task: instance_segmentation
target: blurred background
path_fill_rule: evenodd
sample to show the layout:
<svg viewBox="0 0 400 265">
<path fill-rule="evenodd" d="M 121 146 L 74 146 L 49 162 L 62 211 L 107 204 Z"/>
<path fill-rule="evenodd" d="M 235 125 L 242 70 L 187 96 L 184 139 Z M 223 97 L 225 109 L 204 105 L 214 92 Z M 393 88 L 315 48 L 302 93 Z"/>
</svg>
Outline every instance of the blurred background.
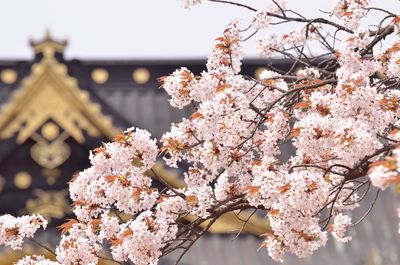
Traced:
<svg viewBox="0 0 400 265">
<path fill-rule="evenodd" d="M 156 78 L 169 74 L 184 65 L 197 74 L 204 70 L 206 59 L 215 38 L 221 34 L 229 19 L 238 18 L 247 23 L 252 15 L 249 11 L 236 7 L 207 2 L 188 11 L 182 8 L 179 0 L 124 0 L 110 1 L 100 0 L 70 1 L 52 0 L 0 0 L 0 136 L 0 214 L 9 213 L 16 215 L 39 213 L 49 219 L 51 228 L 38 236 L 41 242 L 53 247 L 57 242 L 59 234 L 55 227 L 70 214 L 69 202 L 67 194 L 67 183 L 73 174 L 89 166 L 88 155 L 90 150 L 107 141 L 124 128 L 135 126 L 149 130 L 156 138 L 160 138 L 173 122 L 179 122 L 182 117 L 190 115 L 191 109 L 176 110 L 169 106 L 167 96 L 160 88 Z M 330 240 L 327 247 L 320 250 L 313 256 L 303 261 L 289 255 L 283 264 L 319 264 L 400 265 L 400 240 L 397 233 L 398 221 L 395 211 L 399 204 L 399 198 L 392 189 L 382 194 L 375 208 L 367 219 L 351 231 L 354 240 L 346 244 Z M 265 232 L 267 225 L 263 218 L 253 218 L 239 237 L 235 238 L 242 221 L 229 214 L 215 225 L 209 234 L 199 241 L 183 260 L 181 264 L 193 265 L 220 264 L 275 264 L 267 255 L 265 250 L 257 251 L 261 241 L 259 235 Z M 330 7 L 330 1 L 309 0 L 305 1 L 288 0 L 288 6 L 308 17 L 325 16 L 318 10 L 327 11 Z M 245 43 L 247 57 L 243 69 L 243 73 L 257 78 L 268 62 L 256 57 L 253 39 Z M 0 249 L 0 265 L 14 263 L 21 255 L 42 251 L 27 243 L 22 251 L 15 253 L 6 248 Z M 179 185 L 179 172 L 169 170 L 160 165 L 163 176 L 173 184 Z M 399 1 L 382 0 L 371 3 L 399 12 L 400 7 Z M 258 9 L 266 5 L 267 0 L 241 1 Z M 291 63 L 281 58 L 273 60 L 275 66 L 285 70 Z M 361 217 L 373 199 L 368 197 L 365 204 L 356 212 L 354 218 Z M 174 264 L 177 254 L 164 257 L 161 264 Z M 277 27 L 277 31 L 291 30 L 292 25 Z"/>
</svg>

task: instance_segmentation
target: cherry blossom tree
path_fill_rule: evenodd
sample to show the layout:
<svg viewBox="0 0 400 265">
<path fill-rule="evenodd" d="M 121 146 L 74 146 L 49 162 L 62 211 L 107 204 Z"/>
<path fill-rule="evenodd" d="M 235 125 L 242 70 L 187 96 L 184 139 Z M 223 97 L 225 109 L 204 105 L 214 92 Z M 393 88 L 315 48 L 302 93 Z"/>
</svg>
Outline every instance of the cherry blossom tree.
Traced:
<svg viewBox="0 0 400 265">
<path fill-rule="evenodd" d="M 348 242 L 352 238 L 346 234 L 349 228 L 357 225 L 368 213 L 358 220 L 352 220 L 349 214 L 361 204 L 373 185 L 381 190 L 400 183 L 400 111 L 399 107 L 400 45 L 400 16 L 382 8 L 370 6 L 369 0 L 334 0 L 330 11 L 315 18 L 307 18 L 291 9 L 283 0 L 266 1 L 265 9 L 258 10 L 245 4 L 222 0 L 208 0 L 212 2 L 233 5 L 253 12 L 247 21 L 232 20 L 216 40 L 207 62 L 207 70 L 197 75 L 185 68 L 178 69 L 170 75 L 160 78 L 161 87 L 170 95 L 170 104 L 177 109 L 192 105 L 194 114 L 173 125 L 158 144 L 145 129 L 130 128 L 110 142 L 92 151 L 90 155 L 91 167 L 74 176 L 69 185 L 75 219 L 68 220 L 61 227 L 61 240 L 54 253 L 56 259 L 51 261 L 39 256 L 26 257 L 17 264 L 97 264 L 99 259 L 109 259 L 121 264 L 157 264 L 160 258 L 174 251 L 182 251 L 179 260 L 222 214 L 234 211 L 259 211 L 270 223 L 270 232 L 264 234 L 261 248 L 266 249 L 273 259 L 282 261 L 285 253 L 292 253 L 301 258 L 308 256 L 326 244 L 330 232 L 337 241 Z M 0 243 L 16 249 L 20 248 L 25 237 L 32 238 L 35 231 L 47 223 L 41 216 L 14 217 L 6 215 L 0 218 Z M 241 66 L 244 55 L 243 43 L 251 38 L 257 38 L 257 52 L 265 59 L 267 68 L 257 79 L 241 74 Z M 173 188 L 152 169 L 158 159 L 164 159 L 168 167 L 182 167 L 186 188 Z M 271 58 L 281 56 L 292 62 L 290 69 L 282 70 L 269 63 Z M 267 34 L 265 29 L 287 23 L 295 25 L 290 32 Z M 295 151 L 289 159 L 283 159 L 281 151 L 283 145 L 291 145 Z M 183 6 L 188 9 L 200 4 L 202 0 L 182 0 Z M 322 54 L 312 55 L 308 47 L 321 47 Z M 377 18 L 376 25 L 368 25 L 365 19 L 370 16 Z M 157 189 L 154 185 L 155 178 L 163 184 L 165 189 Z M 184 219 L 188 214 L 196 217 L 190 222 Z"/>
</svg>

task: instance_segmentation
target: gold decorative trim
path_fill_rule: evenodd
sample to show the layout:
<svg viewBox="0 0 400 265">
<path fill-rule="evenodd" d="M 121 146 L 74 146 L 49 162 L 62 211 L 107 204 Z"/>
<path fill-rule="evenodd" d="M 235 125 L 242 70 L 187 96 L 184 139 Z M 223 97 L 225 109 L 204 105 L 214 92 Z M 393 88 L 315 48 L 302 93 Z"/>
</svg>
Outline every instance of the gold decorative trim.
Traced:
<svg viewBox="0 0 400 265">
<path fill-rule="evenodd" d="M 260 79 L 260 77 L 261 73 L 265 70 L 268 70 L 264 67 L 259 67 L 255 70 L 254 75 L 254 76 L 256 79 Z"/>
<path fill-rule="evenodd" d="M 66 195 L 68 194 L 67 190 L 55 191 L 51 191 L 35 190 L 34 194 L 36 198 L 28 199 L 26 202 L 26 208 L 20 212 L 26 214 L 32 214 L 36 213 L 41 215 L 49 221 L 53 218 L 61 219 L 65 217 L 66 214 L 70 214 L 71 211 L 68 200 L 66 199 Z"/>
<path fill-rule="evenodd" d="M 6 181 L 4 177 L 0 175 L 0 192 L 2 192 L 6 183 Z"/>
<path fill-rule="evenodd" d="M 46 140 L 51 141 L 55 140 L 59 135 L 60 134 L 60 130 L 58 126 L 52 122 L 48 122 L 42 127 L 41 134 Z"/>
<path fill-rule="evenodd" d="M 61 176 L 61 170 L 60 170 L 57 168 L 50 169 L 48 168 L 43 168 L 42 171 L 42 176 L 46 178 L 46 181 L 48 185 L 54 185 L 56 183 L 57 179 L 57 178 Z"/>
<path fill-rule="evenodd" d="M 107 82 L 109 77 L 109 74 L 107 70 L 102 68 L 97 68 L 93 70 L 91 76 L 93 81 L 98 84 L 103 84 Z"/>
<path fill-rule="evenodd" d="M 14 185 L 19 189 L 26 189 L 30 187 L 32 182 L 32 178 L 31 176 L 28 172 L 22 171 L 20 172 L 18 172 L 14 177 Z"/>
<path fill-rule="evenodd" d="M 31 156 L 34 161 L 41 166 L 46 169 L 54 169 L 63 164 L 70 156 L 71 150 L 68 144 L 63 141 L 70 136 L 69 135 L 64 132 L 58 136 L 55 140 L 49 142 L 44 139 L 40 134 L 35 133 L 30 137 L 37 142 L 32 146 L 30 150 Z"/>
<path fill-rule="evenodd" d="M 144 84 L 148 82 L 150 78 L 150 73 L 148 69 L 144 68 L 138 68 L 136 69 L 135 69 L 132 75 L 134 81 L 139 84 Z"/>
<path fill-rule="evenodd" d="M 5 69 L 1 71 L 0 78 L 2 82 L 8 85 L 13 84 L 17 79 L 17 72 L 13 69 Z"/>
<path fill-rule="evenodd" d="M 36 41 L 30 40 L 30 43 L 35 53 L 42 53 L 47 57 L 53 57 L 55 52 L 62 53 L 63 53 L 65 48 L 68 43 L 69 42 L 65 39 L 61 41 L 56 41 L 51 35 L 50 31 L 47 31 L 44 38 L 40 41 Z"/>
</svg>

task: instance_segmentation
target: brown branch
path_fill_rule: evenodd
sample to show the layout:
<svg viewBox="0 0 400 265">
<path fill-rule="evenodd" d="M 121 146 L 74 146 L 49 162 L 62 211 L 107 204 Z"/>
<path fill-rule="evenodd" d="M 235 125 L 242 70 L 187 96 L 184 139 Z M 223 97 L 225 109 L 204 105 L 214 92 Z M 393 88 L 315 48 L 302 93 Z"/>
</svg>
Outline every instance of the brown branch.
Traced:
<svg viewBox="0 0 400 265">
<path fill-rule="evenodd" d="M 254 12 L 258 11 L 254 8 L 247 5 L 246 5 L 239 3 L 231 1 L 219 0 L 208 0 L 208 1 L 212 2 L 228 4 L 237 6 L 245 8 Z"/>
<path fill-rule="evenodd" d="M 41 243 L 37 241 L 33 238 L 26 238 L 31 241 L 40 247 L 46 250 L 52 254 L 53 256 L 57 256 L 56 255 L 55 251 L 46 246 Z"/>
<path fill-rule="evenodd" d="M 345 179 L 347 181 L 356 179 L 362 177 L 366 175 L 369 168 L 369 160 L 383 153 L 393 150 L 397 145 L 388 145 L 378 150 L 374 153 L 370 155 L 365 157 L 348 173 Z"/>
<path fill-rule="evenodd" d="M 372 50 L 375 45 L 382 40 L 387 36 L 394 32 L 394 27 L 393 25 L 389 25 L 387 26 L 377 33 L 377 35 L 364 49 L 360 51 L 360 55 L 363 56 L 367 54 L 370 50 Z"/>
</svg>

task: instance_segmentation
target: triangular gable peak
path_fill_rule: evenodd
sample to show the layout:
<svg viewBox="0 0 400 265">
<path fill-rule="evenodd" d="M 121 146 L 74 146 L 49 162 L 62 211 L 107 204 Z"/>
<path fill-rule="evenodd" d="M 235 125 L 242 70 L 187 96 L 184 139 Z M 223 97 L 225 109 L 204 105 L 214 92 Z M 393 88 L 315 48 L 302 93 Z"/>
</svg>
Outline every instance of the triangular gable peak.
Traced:
<svg viewBox="0 0 400 265">
<path fill-rule="evenodd" d="M 36 43 L 32 42 L 31 43 L 36 54 L 42 54 L 41 60 L 33 65 L 29 76 L 22 81 L 19 89 L 13 93 L 12 97 L 10 102 L 2 107 L 0 114 L 0 139 L 5 139 L 10 138 L 17 134 L 17 143 L 20 144 L 24 142 L 29 138 L 42 126 L 50 120 L 54 122 L 79 143 L 83 143 L 85 140 L 83 132 L 86 131 L 88 135 L 95 137 L 104 135 L 110 138 L 118 131 L 113 127 L 112 120 L 102 114 L 100 106 L 98 104 L 91 102 L 89 94 L 85 91 L 79 88 L 77 80 L 68 75 L 67 67 L 55 58 L 55 53 L 62 53 L 67 41 L 55 42 L 48 33 L 44 40 Z"/>
</svg>

